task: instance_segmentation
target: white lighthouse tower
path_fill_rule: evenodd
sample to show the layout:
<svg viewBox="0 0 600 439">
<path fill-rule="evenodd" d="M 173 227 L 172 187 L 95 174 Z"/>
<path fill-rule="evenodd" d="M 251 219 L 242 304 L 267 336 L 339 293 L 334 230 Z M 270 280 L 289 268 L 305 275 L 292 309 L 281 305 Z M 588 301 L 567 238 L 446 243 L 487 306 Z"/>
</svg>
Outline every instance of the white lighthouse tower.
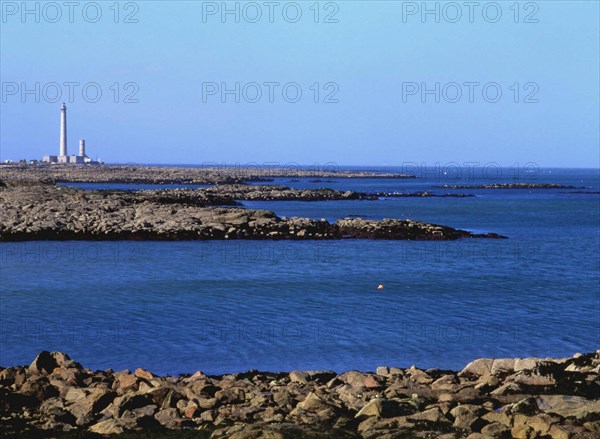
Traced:
<svg viewBox="0 0 600 439">
<path fill-rule="evenodd" d="M 85 139 L 80 139 L 79 144 L 79 155 L 74 155 L 68 156 L 67 145 L 67 115 L 66 111 L 67 109 L 65 103 L 63 102 L 60 115 L 60 143 L 59 154 L 58 156 L 50 155 L 43 156 L 42 161 L 48 163 L 58 163 L 81 164 L 97 164 L 102 162 L 91 160 L 86 154 L 86 150 Z"/>
<path fill-rule="evenodd" d="M 67 151 L 67 121 L 66 106 L 64 101 L 61 108 L 60 119 L 60 147 L 58 161 L 63 163 L 68 162 Z"/>
</svg>

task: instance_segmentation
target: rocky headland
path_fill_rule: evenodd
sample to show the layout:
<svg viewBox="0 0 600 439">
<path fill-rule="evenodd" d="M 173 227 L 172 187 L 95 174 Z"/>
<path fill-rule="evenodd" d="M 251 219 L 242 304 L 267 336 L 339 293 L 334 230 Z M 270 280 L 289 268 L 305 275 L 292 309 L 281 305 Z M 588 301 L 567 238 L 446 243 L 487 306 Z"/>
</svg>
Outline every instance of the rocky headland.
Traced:
<svg viewBox="0 0 600 439">
<path fill-rule="evenodd" d="M 446 185 L 438 186 L 439 188 L 450 189 L 579 189 L 583 188 L 570 185 L 565 185 L 553 183 L 493 183 L 495 184 L 471 185 Z"/>
<path fill-rule="evenodd" d="M 312 178 L 316 180 L 334 178 L 417 178 L 413 175 L 377 172 L 337 170 L 333 168 L 321 169 L 304 169 L 292 166 L 285 167 L 269 166 L 205 166 L 192 168 L 132 165 L 81 165 L 77 166 L 59 165 L 0 165 L 0 179 L 11 180 L 41 181 L 50 183 L 69 182 L 92 183 L 128 183 L 151 184 L 232 184 L 250 182 L 270 181 L 274 178 Z"/>
<path fill-rule="evenodd" d="M 503 238 L 496 233 L 478 234 L 450 227 L 410 220 L 389 219 L 379 220 L 366 220 L 358 218 L 347 218 L 331 223 L 323 219 L 319 220 L 303 218 L 281 218 L 269 211 L 238 208 L 236 199 L 346 199 L 361 198 L 361 194 L 328 190 L 310 190 L 274 189 L 270 186 L 234 186 L 222 190 L 213 188 L 192 190 L 186 189 L 142 191 L 93 191 L 36 182 L 0 181 L 0 241 L 48 240 L 193 240 L 232 239 L 338 239 L 347 238 L 413 240 L 452 240 L 462 238 Z"/>
<path fill-rule="evenodd" d="M 339 374 L 333 371 L 249 372 L 215 376 L 198 371 L 190 375 L 158 376 L 145 369 L 115 371 L 105 370 L 92 371 L 59 352 L 41 352 L 29 366 L 0 368 L 0 432 L 3 437 L 59 437 L 73 433 L 105 435 L 139 432 L 144 435 L 127 437 L 171 437 L 228 438 L 234 439 L 319 437 L 326 438 L 443 438 L 592 439 L 600 437 L 600 350 L 594 353 L 559 359 L 477 359 L 460 371 L 380 366 L 373 372 L 351 371 Z"/>
</svg>

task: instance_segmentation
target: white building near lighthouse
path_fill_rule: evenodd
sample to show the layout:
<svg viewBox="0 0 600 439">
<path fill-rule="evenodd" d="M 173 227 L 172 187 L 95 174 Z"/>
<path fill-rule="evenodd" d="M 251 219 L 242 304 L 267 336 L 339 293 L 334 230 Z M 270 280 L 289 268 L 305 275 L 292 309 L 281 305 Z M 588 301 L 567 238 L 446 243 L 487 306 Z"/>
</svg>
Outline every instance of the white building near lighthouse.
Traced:
<svg viewBox="0 0 600 439">
<path fill-rule="evenodd" d="M 93 161 L 86 155 L 85 148 L 85 140 L 81 139 L 79 142 L 79 154 L 69 156 L 67 148 L 67 109 L 65 103 L 63 103 L 61 108 L 60 119 L 60 130 L 59 151 L 59 155 L 45 155 L 41 161 L 49 163 L 62 163 L 75 164 L 98 163 Z"/>
</svg>

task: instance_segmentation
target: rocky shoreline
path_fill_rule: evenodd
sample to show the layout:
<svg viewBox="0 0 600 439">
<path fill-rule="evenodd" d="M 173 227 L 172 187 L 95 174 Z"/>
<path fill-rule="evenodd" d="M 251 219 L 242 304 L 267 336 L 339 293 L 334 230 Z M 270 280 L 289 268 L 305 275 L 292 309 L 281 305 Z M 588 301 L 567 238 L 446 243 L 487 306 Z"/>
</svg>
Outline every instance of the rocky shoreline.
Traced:
<svg viewBox="0 0 600 439">
<path fill-rule="evenodd" d="M 247 439 L 299 437 L 382 438 L 438 438 L 453 439 L 514 438 L 591 439 L 600 437 L 600 349 L 594 353 L 559 359 L 477 359 L 460 371 L 379 366 L 375 373 L 352 371 L 339 374 L 333 371 L 249 372 L 217 376 L 207 375 L 199 371 L 190 375 L 158 376 L 145 369 L 114 371 L 110 369 L 95 371 L 85 368 L 62 353 L 41 352 L 29 366 L 0 368 L 0 431 L 3 437 L 57 437 L 74 432 L 104 435 L 116 435 L 135 431 L 160 437 L 174 431 L 186 437 Z"/>
<path fill-rule="evenodd" d="M 274 178 L 312 178 L 316 180 L 335 178 L 386 178 L 405 179 L 417 178 L 413 175 L 377 172 L 337 170 L 335 166 L 324 169 L 303 169 L 298 166 L 279 167 L 275 166 L 207 166 L 191 168 L 133 165 L 82 165 L 78 166 L 56 165 L 0 165 L 0 179 L 7 180 L 41 181 L 49 183 L 70 182 L 89 183 L 127 183 L 150 184 L 238 184 L 248 182 L 270 181 Z"/>
<path fill-rule="evenodd" d="M 580 187 L 569 185 L 565 185 L 553 183 L 494 183 L 496 184 L 473 185 L 446 185 L 438 186 L 439 188 L 450 189 L 582 189 L 585 187 Z"/>
<path fill-rule="evenodd" d="M 410 220 L 387 219 L 381 220 L 366 220 L 358 218 L 347 218 L 331 223 L 323 219 L 319 220 L 303 218 L 280 218 L 270 211 L 239 208 L 235 198 L 272 200 L 277 199 L 360 199 L 361 193 L 333 191 L 328 189 L 312 190 L 272 189 L 272 186 L 226 186 L 223 190 L 214 188 L 191 190 L 187 189 L 148 191 L 92 191 L 48 184 L 0 181 L 0 241 L 51 240 L 194 240 L 249 239 L 257 240 L 306 239 L 314 240 L 350 238 L 404 240 L 453 240 L 463 238 L 505 238 L 495 233 L 477 234 L 450 227 Z"/>
</svg>

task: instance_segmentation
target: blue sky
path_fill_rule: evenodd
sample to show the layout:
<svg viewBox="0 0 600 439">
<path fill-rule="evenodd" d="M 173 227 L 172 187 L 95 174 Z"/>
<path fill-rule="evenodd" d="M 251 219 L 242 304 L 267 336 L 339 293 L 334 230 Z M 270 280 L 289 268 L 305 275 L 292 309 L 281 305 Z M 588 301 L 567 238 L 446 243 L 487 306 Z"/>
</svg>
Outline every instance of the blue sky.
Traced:
<svg viewBox="0 0 600 439">
<path fill-rule="evenodd" d="M 264 2 L 227 2 L 227 8 L 240 10 L 239 24 L 232 13 L 221 17 L 222 2 L 141 1 L 120 3 L 117 24 L 112 2 L 100 2 L 102 16 L 96 21 L 94 7 L 76 7 L 71 24 L 67 5 L 58 1 L 61 17 L 45 2 L 29 2 L 29 7 L 40 11 L 22 16 L 21 2 L 2 2 L 0 73 L 2 84 L 0 159 L 40 158 L 43 154 L 58 153 L 58 127 L 60 103 L 67 101 L 69 153 L 76 153 L 78 139 L 85 137 L 89 155 L 110 162 L 167 163 L 337 163 L 341 165 L 400 165 L 404 163 L 493 162 L 505 166 L 535 162 L 540 166 L 599 167 L 599 2 L 555 1 L 523 2 L 497 2 L 499 11 L 480 1 L 470 20 L 468 7 L 457 1 L 462 16 L 456 21 L 457 9 L 445 2 L 428 2 L 427 8 L 439 8 L 439 23 L 433 14 L 421 16 L 422 2 L 364 1 L 319 2 L 319 22 L 315 23 L 315 2 L 275 2 L 272 24 Z M 221 88 L 234 89 L 239 82 L 240 93 L 221 96 Z M 71 103 L 68 96 L 69 82 L 78 83 Z M 293 103 L 295 91 L 302 90 L 300 101 Z M 93 102 L 97 88 L 103 92 L 98 102 Z M 263 15 L 254 24 L 257 6 Z M 435 91 L 422 96 L 422 88 Z M 303 15 L 292 23 L 299 9 Z M 63 95 L 54 103 L 57 90 Z M 256 96 L 257 83 L 263 96 Z M 23 96 L 23 88 L 34 90 Z M 270 103 L 269 89 L 275 90 Z M 495 103 L 497 89 L 502 93 Z"/>
</svg>

